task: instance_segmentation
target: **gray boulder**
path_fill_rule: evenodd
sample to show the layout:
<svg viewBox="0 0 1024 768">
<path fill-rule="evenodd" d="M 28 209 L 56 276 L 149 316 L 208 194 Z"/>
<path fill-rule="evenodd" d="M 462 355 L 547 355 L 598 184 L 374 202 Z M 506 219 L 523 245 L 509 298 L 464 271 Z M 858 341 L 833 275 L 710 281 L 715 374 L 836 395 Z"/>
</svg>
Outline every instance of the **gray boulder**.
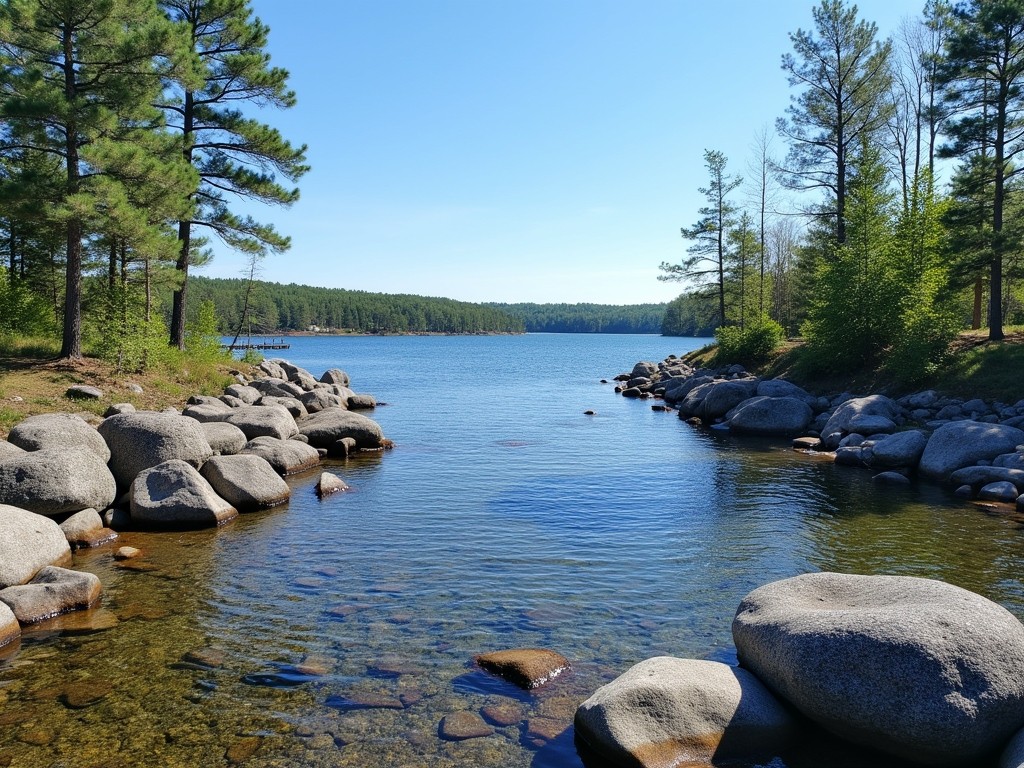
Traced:
<svg viewBox="0 0 1024 768">
<path fill-rule="evenodd" d="M 256 403 L 262 395 L 260 391 L 254 387 L 238 384 L 228 386 L 225 390 L 225 395 L 229 395 L 237 398 L 246 404 L 251 405 Z"/>
<path fill-rule="evenodd" d="M 734 411 L 728 422 L 730 431 L 745 434 L 791 436 L 803 433 L 814 418 L 812 409 L 805 400 L 790 396 L 760 396 L 741 403 Z"/>
<path fill-rule="evenodd" d="M 219 496 L 228 502 L 241 512 L 272 507 L 287 502 L 290 496 L 290 490 L 287 484 L 269 463 L 263 457 L 253 454 L 243 454 L 230 456 L 216 456 L 207 461 L 200 471 Z"/>
<path fill-rule="evenodd" d="M 308 412 L 302 401 L 294 397 L 281 397 L 265 395 L 256 404 L 260 406 L 270 406 L 275 405 L 283 407 L 287 410 L 294 419 L 298 420 L 307 416 Z"/>
<path fill-rule="evenodd" d="M 1012 738 L 1003 751 L 999 759 L 998 768 L 1024 768 L 1024 730 L 1021 730 Z"/>
<path fill-rule="evenodd" d="M 1006 481 L 1000 481 L 984 485 L 978 492 L 978 499 L 983 500 L 1010 503 L 1014 503 L 1021 493 L 1014 484 Z"/>
<path fill-rule="evenodd" d="M 244 406 L 249 404 L 244 401 L 234 396 L 225 394 L 220 396 L 219 399 L 230 407 L 235 408 Z"/>
<path fill-rule="evenodd" d="M 136 407 L 131 403 L 126 402 L 124 403 L 118 403 L 110 405 L 106 410 L 103 415 L 104 418 L 124 413 L 133 413 L 137 411 Z"/>
<path fill-rule="evenodd" d="M 72 544 L 104 528 L 103 520 L 95 509 L 89 508 L 76 513 L 62 522 L 59 526 L 69 543 Z"/>
<path fill-rule="evenodd" d="M 684 765 L 718 765 L 720 761 L 744 760 L 745 765 L 758 758 L 770 758 L 784 748 L 797 730 L 794 720 L 771 692 L 748 671 L 716 662 L 657 656 L 638 663 L 614 681 L 602 687 L 580 705 L 575 716 L 575 732 L 599 755 L 615 765 L 650 767 Z"/>
<path fill-rule="evenodd" d="M 237 509 L 217 495 L 209 483 L 195 468 L 183 461 L 173 459 L 139 473 L 132 485 L 130 501 L 132 520 L 150 527 L 188 528 L 216 526 L 226 522 L 237 516 Z"/>
<path fill-rule="evenodd" d="M 275 405 L 248 406 L 231 410 L 225 417 L 224 421 L 237 427 L 251 440 L 257 437 L 266 436 L 286 439 L 298 433 L 295 420 L 284 406 Z"/>
<path fill-rule="evenodd" d="M 317 383 L 316 379 L 305 369 L 283 360 L 276 360 L 286 374 L 288 380 L 298 385 L 305 391 L 311 391 Z"/>
<path fill-rule="evenodd" d="M 278 473 L 282 475 L 290 475 L 305 471 L 319 465 L 320 461 L 320 455 L 316 449 L 305 443 L 295 440 L 282 440 L 270 437 L 258 437 L 246 444 L 240 454 L 246 455 L 250 454 L 264 459 Z"/>
<path fill-rule="evenodd" d="M 894 432 L 897 426 L 893 420 L 885 416 L 868 414 L 860 414 L 850 419 L 848 429 L 854 432 L 866 435 L 887 434 Z"/>
<path fill-rule="evenodd" d="M 376 422 L 360 414 L 338 409 L 329 409 L 312 415 L 301 423 L 300 432 L 307 436 L 312 447 L 329 448 L 340 439 L 347 437 L 354 438 L 360 449 L 375 449 L 382 446 L 384 439 L 382 430 Z"/>
<path fill-rule="evenodd" d="M 258 379 L 250 383 L 250 386 L 256 389 L 263 395 L 277 397 L 286 397 L 297 398 L 303 394 L 305 390 L 298 385 L 285 379 Z"/>
<path fill-rule="evenodd" d="M 324 372 L 319 382 L 334 385 L 338 385 L 344 387 L 350 386 L 350 379 L 347 373 L 337 368 L 332 368 Z"/>
<path fill-rule="evenodd" d="M 743 598 L 733 623 L 733 635 L 740 663 L 809 718 L 842 737 L 928 766 L 973 766 L 998 749 L 1024 724 L 1024 626 L 1007 610 L 978 595 L 942 582 L 903 576 L 864 576 L 830 573 L 811 573 L 765 585 Z"/>
<path fill-rule="evenodd" d="M 0 504 L 0 589 L 28 582 L 43 568 L 49 565 L 61 565 L 69 563 L 71 559 L 70 547 L 62 531 L 55 521 L 27 510 Z"/>
<path fill-rule="evenodd" d="M 873 447 L 872 466 L 881 468 L 898 467 L 913 467 L 917 465 L 927 443 L 927 436 L 919 430 L 910 430 L 890 435 L 883 439 L 876 441 Z"/>
<path fill-rule="evenodd" d="M 821 431 L 822 436 L 827 436 L 836 433 L 847 433 L 861 430 L 852 428 L 851 422 L 858 417 L 873 416 L 882 416 L 894 422 L 898 417 L 900 412 L 899 404 L 884 395 L 871 395 L 866 397 L 848 399 L 839 404 Z"/>
<path fill-rule="evenodd" d="M 48 448 L 56 448 L 64 450 L 80 447 L 92 450 L 104 463 L 110 460 L 110 451 L 102 437 L 95 428 L 76 415 L 67 413 L 51 413 L 28 417 L 12 428 L 8 436 L 8 442 L 27 451 L 35 451 Z"/>
<path fill-rule="evenodd" d="M 346 404 L 348 409 L 353 410 L 364 410 L 376 408 L 377 402 L 373 395 L 365 394 L 353 394 L 347 398 Z"/>
<path fill-rule="evenodd" d="M 924 409 L 931 408 L 939 399 L 938 393 L 933 390 L 927 390 L 903 397 L 898 402 L 906 407 L 910 409 Z"/>
<path fill-rule="evenodd" d="M 1009 482 L 1019 488 L 1021 493 L 1024 493 L 1024 470 L 992 466 L 971 466 L 957 470 L 950 475 L 948 482 L 953 485 L 969 485 L 976 489 L 981 486 L 992 483 L 1003 482 Z"/>
<path fill-rule="evenodd" d="M 29 583 L 0 590 L 0 601 L 8 606 L 21 624 L 31 624 L 66 612 L 88 608 L 98 600 L 102 591 L 102 587 L 98 577 L 91 573 L 70 570 L 47 565 Z"/>
<path fill-rule="evenodd" d="M 74 385 L 67 389 L 65 393 L 67 397 L 75 399 L 101 399 L 104 395 L 103 391 L 96 387 L 89 385 L 80 384 Z"/>
<path fill-rule="evenodd" d="M 342 398 L 325 388 L 318 388 L 303 394 L 299 399 L 305 408 L 307 413 L 315 413 L 330 408 L 346 408 L 346 403 Z"/>
<path fill-rule="evenodd" d="M 222 421 L 230 414 L 237 410 L 217 398 L 216 404 L 210 403 L 204 403 L 189 405 L 184 408 L 182 415 L 203 423 Z"/>
<path fill-rule="evenodd" d="M 887 471 L 878 474 L 872 477 L 872 481 L 877 484 L 881 484 L 902 486 L 906 486 L 910 484 L 910 480 L 904 475 L 894 471 Z"/>
<path fill-rule="evenodd" d="M 44 515 L 58 515 L 90 508 L 104 509 L 112 504 L 116 496 L 116 483 L 106 464 L 94 451 L 78 446 L 67 450 L 52 448 L 23 453 L 0 462 L 0 504 L 7 504 Z"/>
<path fill-rule="evenodd" d="M 111 449 L 110 468 L 120 488 L 128 488 L 140 472 L 172 459 L 181 460 L 197 468 L 213 454 L 201 425 L 195 420 L 176 414 L 139 412 L 132 414 L 122 414 L 110 417 L 100 425 L 99 431 Z"/>
<path fill-rule="evenodd" d="M 202 430 L 212 450 L 214 455 L 231 455 L 239 453 L 245 446 L 247 439 L 242 430 L 232 424 L 224 422 L 209 422 L 201 424 Z"/>
<path fill-rule="evenodd" d="M 671 380 L 670 386 L 666 386 L 666 390 L 663 396 L 665 400 L 671 404 L 674 404 L 685 400 L 693 390 L 703 385 L 712 383 L 715 380 L 710 376 L 699 376 L 695 375 Z"/>
<path fill-rule="evenodd" d="M 924 477 L 945 482 L 955 470 L 975 464 L 981 460 L 991 460 L 1002 454 L 1014 451 L 1015 447 L 1024 441 L 1024 431 L 1009 426 L 971 421 L 959 421 L 945 424 L 936 429 L 929 439 L 920 461 L 919 470 Z"/>
<path fill-rule="evenodd" d="M 275 360 L 269 359 L 264 359 L 259 364 L 259 369 L 269 377 L 287 381 L 287 374 L 279 364 Z"/>
</svg>

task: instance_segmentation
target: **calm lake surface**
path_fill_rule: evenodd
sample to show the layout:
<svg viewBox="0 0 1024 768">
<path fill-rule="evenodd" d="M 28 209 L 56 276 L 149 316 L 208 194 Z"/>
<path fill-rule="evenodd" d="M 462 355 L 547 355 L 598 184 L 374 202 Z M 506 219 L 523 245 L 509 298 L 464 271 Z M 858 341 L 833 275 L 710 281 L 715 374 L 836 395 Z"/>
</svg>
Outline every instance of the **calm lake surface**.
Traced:
<svg viewBox="0 0 1024 768">
<path fill-rule="evenodd" d="M 700 346 L 704 341 L 637 336 L 528 335 L 489 337 L 295 338 L 284 356 L 316 374 L 340 366 L 352 376 L 354 389 L 388 403 L 371 414 L 397 446 L 392 451 L 329 464 L 353 489 L 320 501 L 313 490 L 320 471 L 291 478 L 292 502 L 283 508 L 242 516 L 222 529 L 185 533 L 124 533 L 116 545 L 77 555 L 74 567 L 95 572 L 105 585 L 103 604 L 89 619 L 106 631 L 43 629 L 0 655 L 0 766 L 185 766 L 419 766 L 579 768 L 570 722 L 577 703 L 632 664 L 658 654 L 734 661 L 729 622 L 742 596 L 767 581 L 817 569 L 936 577 L 981 593 L 1024 617 L 1021 557 L 1024 536 L 1019 518 L 959 502 L 932 486 L 874 489 L 867 473 L 798 455 L 783 441 L 740 440 L 690 427 L 670 413 L 653 412 L 650 401 L 626 401 L 598 380 Z M 527 694 L 473 669 L 471 659 L 480 652 L 521 646 L 553 648 L 571 659 L 575 669 L 536 694 Z M 517 720 L 484 737 L 450 743 L 437 735 L 442 716 L 496 705 Z M 115 565 L 111 552 L 126 543 L 145 551 L 130 569 Z"/>
</svg>

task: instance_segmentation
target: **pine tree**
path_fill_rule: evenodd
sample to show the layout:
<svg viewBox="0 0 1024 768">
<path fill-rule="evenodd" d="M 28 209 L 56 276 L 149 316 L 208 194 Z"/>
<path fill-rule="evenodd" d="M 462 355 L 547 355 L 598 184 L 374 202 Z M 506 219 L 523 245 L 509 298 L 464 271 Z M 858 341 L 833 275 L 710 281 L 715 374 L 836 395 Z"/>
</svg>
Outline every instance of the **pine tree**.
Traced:
<svg viewBox="0 0 1024 768">
<path fill-rule="evenodd" d="M 244 114 L 237 105 L 246 103 L 287 109 L 295 104 L 295 94 L 287 88 L 288 71 L 270 65 L 270 56 L 265 50 L 270 29 L 257 18 L 253 18 L 249 0 L 159 0 L 168 17 L 184 30 L 197 63 L 197 81 L 177 91 L 162 104 L 174 128 L 180 131 L 182 156 L 198 170 L 201 182 L 195 197 L 195 213 L 180 220 L 178 228 L 180 288 L 174 292 L 171 325 L 171 344 L 184 349 L 188 270 L 195 258 L 193 227 L 199 226 L 211 231 L 230 247 L 252 255 L 286 251 L 291 241 L 270 226 L 231 212 L 231 200 L 250 200 L 287 207 L 298 199 L 298 189 L 282 186 L 277 175 L 294 184 L 309 168 L 305 164 L 306 146 L 294 147 L 273 128 Z"/>
<path fill-rule="evenodd" d="M 666 274 L 657 276 L 659 280 L 670 281 L 695 280 L 698 286 L 717 292 L 719 309 L 718 326 L 723 326 L 727 323 L 726 306 L 726 281 L 727 261 L 726 232 L 732 226 L 735 207 L 727 198 L 742 182 L 742 178 L 726 174 L 727 159 L 723 153 L 713 150 L 705 150 L 704 157 L 710 180 L 709 187 L 698 188 L 709 204 L 699 210 L 701 219 L 690 228 L 681 228 L 681 233 L 684 238 L 695 242 L 687 249 L 691 256 L 680 264 L 662 263 L 658 268 Z"/>
<path fill-rule="evenodd" d="M 776 121 L 779 132 L 791 142 L 784 177 L 791 188 L 825 190 L 831 203 L 818 213 L 832 222 L 836 242 L 841 246 L 846 240 L 846 206 L 850 156 L 865 140 L 869 141 L 885 127 L 893 106 L 887 98 L 891 80 L 890 63 L 891 45 L 889 41 L 878 43 L 876 24 L 858 20 L 856 6 L 848 6 L 841 0 L 824 0 L 812 11 L 815 31 L 798 30 L 789 36 L 795 52 L 783 55 L 782 65 L 791 86 L 802 88 L 787 110 L 788 118 Z"/>
<path fill-rule="evenodd" d="M 1002 311 L 1004 258 L 1016 245 L 1003 226 L 1008 181 L 1023 170 L 1016 157 L 1024 151 L 1024 51 L 1024 0 L 971 0 L 956 7 L 954 12 L 957 23 L 947 43 L 947 64 L 944 72 L 946 104 L 959 116 L 946 125 L 950 141 L 942 150 L 948 156 L 976 155 L 985 158 L 990 170 L 991 217 L 990 240 L 988 245 L 989 291 L 989 340 L 999 340 L 1004 337 Z"/>
<path fill-rule="evenodd" d="M 63 230 L 65 245 L 65 265 L 62 358 L 82 357 L 82 282 L 85 238 L 111 227 L 123 227 L 137 237 L 156 225 L 136 204 L 128 190 L 131 185 L 166 184 L 172 197 L 187 198 L 191 178 L 159 151 L 160 113 L 151 106 L 159 93 L 162 78 L 169 76 L 176 52 L 174 30 L 151 0 L 11 0 L 0 5 L 0 34 L 5 41 L 0 62 L 0 113 L 6 126 L 2 153 L 22 152 L 29 158 L 43 156 L 60 158 L 62 177 L 49 185 L 52 198 L 45 211 L 49 224 Z"/>
</svg>

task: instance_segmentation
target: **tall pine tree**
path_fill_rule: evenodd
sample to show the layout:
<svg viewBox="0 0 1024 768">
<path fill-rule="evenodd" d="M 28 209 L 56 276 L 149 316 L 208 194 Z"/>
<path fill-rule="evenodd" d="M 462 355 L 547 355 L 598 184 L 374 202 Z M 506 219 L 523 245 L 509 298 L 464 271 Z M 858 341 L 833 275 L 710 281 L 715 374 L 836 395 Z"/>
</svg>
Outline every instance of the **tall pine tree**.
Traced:
<svg viewBox="0 0 1024 768">
<path fill-rule="evenodd" d="M 244 114 L 244 105 L 287 107 L 295 105 L 295 94 L 287 88 L 288 71 L 270 65 L 270 57 L 266 50 L 269 28 L 252 15 L 249 0 L 159 0 L 164 11 L 187 35 L 198 66 L 198 83 L 176 91 L 162 105 L 169 115 L 169 123 L 181 133 L 182 156 L 197 169 L 201 179 L 192 216 L 182 219 L 178 225 L 180 286 L 173 295 L 170 343 L 184 349 L 188 270 L 195 257 L 195 226 L 211 231 L 230 247 L 251 255 L 285 251 L 291 240 L 277 232 L 274 227 L 234 213 L 229 206 L 232 200 L 250 200 L 287 207 L 298 199 L 298 188 L 282 186 L 277 175 L 293 185 L 308 169 L 305 160 L 306 146 L 293 147 L 277 130 Z"/>
</svg>

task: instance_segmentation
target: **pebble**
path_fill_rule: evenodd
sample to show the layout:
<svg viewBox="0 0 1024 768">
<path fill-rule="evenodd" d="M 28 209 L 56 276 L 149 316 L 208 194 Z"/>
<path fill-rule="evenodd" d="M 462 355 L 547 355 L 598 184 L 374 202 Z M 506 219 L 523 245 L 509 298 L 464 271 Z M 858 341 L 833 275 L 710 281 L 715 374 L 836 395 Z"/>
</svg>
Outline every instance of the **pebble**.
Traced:
<svg viewBox="0 0 1024 768">
<path fill-rule="evenodd" d="M 62 697 L 64 704 L 68 707 L 74 709 L 82 709 L 96 704 L 113 691 L 113 684 L 107 681 L 98 679 L 93 679 L 66 685 Z"/>
<path fill-rule="evenodd" d="M 229 763 L 234 764 L 241 763 L 255 755 L 262 743 L 261 737 L 248 737 L 240 740 L 230 745 L 226 751 L 225 756 Z"/>
<path fill-rule="evenodd" d="M 515 725 L 522 721 L 523 717 L 523 711 L 521 707 L 511 704 L 492 704 L 484 706 L 481 710 L 482 716 L 488 721 L 499 727 L 507 727 Z"/>
<path fill-rule="evenodd" d="M 120 561 L 133 559 L 141 555 L 143 553 L 140 549 L 130 546 L 121 546 L 114 554 L 114 559 Z"/>
<path fill-rule="evenodd" d="M 212 669 L 220 668 L 224 666 L 226 662 L 226 653 L 220 649 L 207 647 L 193 650 L 186 653 L 181 657 L 181 661 Z"/>
<path fill-rule="evenodd" d="M 475 713 L 462 711 L 445 715 L 439 723 L 439 734 L 442 739 L 458 741 L 489 736 L 493 734 L 493 729 L 485 723 L 481 717 Z"/>
<path fill-rule="evenodd" d="M 41 729 L 31 729 L 23 731 L 19 734 L 19 740 L 27 744 L 34 746 L 44 746 L 50 743 L 54 737 L 51 732 Z"/>
</svg>

